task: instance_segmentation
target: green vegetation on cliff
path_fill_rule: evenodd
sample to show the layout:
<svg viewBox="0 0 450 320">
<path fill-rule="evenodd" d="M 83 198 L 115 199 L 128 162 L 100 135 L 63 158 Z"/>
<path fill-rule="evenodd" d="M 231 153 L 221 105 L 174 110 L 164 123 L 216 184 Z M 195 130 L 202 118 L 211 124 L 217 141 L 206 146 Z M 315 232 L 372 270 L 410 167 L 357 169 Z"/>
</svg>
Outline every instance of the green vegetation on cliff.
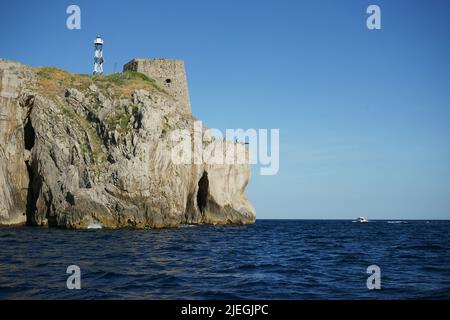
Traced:
<svg viewBox="0 0 450 320">
<path fill-rule="evenodd" d="M 64 92 L 64 89 L 68 87 L 75 88 L 82 91 L 87 89 L 92 83 L 102 89 L 113 88 L 118 94 L 117 99 L 122 95 L 128 97 L 135 89 L 144 89 L 151 92 L 155 90 L 166 93 L 163 89 L 158 86 L 154 80 L 141 73 L 133 71 L 127 71 L 119 73 L 115 73 L 108 75 L 100 75 L 74 74 L 52 67 L 41 67 L 35 69 L 37 77 L 37 82 L 39 87 L 44 95 L 49 96 Z"/>
</svg>

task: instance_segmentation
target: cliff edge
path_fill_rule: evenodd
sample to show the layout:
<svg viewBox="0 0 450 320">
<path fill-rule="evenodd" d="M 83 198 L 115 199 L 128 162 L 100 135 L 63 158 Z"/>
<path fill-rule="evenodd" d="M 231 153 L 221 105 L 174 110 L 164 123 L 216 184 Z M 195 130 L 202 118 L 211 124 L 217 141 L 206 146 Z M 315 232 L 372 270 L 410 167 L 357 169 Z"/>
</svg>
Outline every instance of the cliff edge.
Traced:
<svg viewBox="0 0 450 320">
<path fill-rule="evenodd" d="M 32 68 L 18 63 L 0 59 L 0 225 L 18 225 L 23 224 L 69 228 L 87 228 L 95 223 L 108 228 L 130 227 L 135 228 L 155 228 L 175 226 L 182 224 L 199 224 L 254 223 L 256 214 L 244 193 L 250 177 L 250 166 L 246 164 L 175 164 L 171 157 L 174 144 L 171 138 L 171 131 L 183 129 L 191 132 L 196 120 L 190 112 L 190 106 L 182 108 L 178 99 L 154 80 L 138 72 L 130 71 L 104 76 L 77 75 L 53 68 Z M 208 148 L 220 152 L 228 141 L 210 140 L 202 143 Z"/>
</svg>

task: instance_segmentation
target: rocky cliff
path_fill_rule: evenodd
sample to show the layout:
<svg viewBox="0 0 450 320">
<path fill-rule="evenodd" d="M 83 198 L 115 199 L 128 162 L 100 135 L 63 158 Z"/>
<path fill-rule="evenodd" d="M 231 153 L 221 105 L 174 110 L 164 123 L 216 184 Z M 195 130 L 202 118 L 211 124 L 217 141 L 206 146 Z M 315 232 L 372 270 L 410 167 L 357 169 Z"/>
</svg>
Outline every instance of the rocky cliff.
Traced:
<svg viewBox="0 0 450 320">
<path fill-rule="evenodd" d="M 180 108 L 180 102 L 158 86 L 156 82 L 137 72 L 127 72 L 104 76 L 77 75 L 53 68 L 31 68 L 18 63 L 0 60 L 0 225 L 28 224 L 32 225 L 69 228 L 86 228 L 94 223 L 110 228 L 131 227 L 135 228 L 176 226 L 186 223 L 199 224 L 254 223 L 256 213 L 244 194 L 250 175 L 250 167 L 246 164 L 175 164 L 170 157 L 174 146 L 170 133 L 177 129 L 192 130 L 195 119 L 186 108 Z M 219 140 L 202 142 L 212 149 L 222 150 L 223 144 L 232 143 Z"/>
</svg>

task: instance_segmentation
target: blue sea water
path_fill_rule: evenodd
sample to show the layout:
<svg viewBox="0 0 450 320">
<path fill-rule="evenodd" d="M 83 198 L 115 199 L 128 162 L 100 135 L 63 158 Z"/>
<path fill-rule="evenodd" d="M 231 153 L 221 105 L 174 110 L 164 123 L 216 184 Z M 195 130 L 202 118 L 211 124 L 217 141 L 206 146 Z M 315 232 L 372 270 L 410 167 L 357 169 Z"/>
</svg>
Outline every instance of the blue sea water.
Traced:
<svg viewBox="0 0 450 320">
<path fill-rule="evenodd" d="M 26 227 L 11 229 L 0 229 L 0 299 L 411 299 L 415 298 L 450 299 L 450 221 L 373 221 L 363 225 L 349 221 L 277 220 L 258 220 L 255 225 L 235 226 L 186 226 L 173 229 L 151 230 L 88 230 L 80 231 Z M 66 268 L 74 264 L 81 268 L 81 290 L 68 290 Z M 366 268 L 374 264 L 381 268 L 381 290 L 368 290 Z"/>
</svg>

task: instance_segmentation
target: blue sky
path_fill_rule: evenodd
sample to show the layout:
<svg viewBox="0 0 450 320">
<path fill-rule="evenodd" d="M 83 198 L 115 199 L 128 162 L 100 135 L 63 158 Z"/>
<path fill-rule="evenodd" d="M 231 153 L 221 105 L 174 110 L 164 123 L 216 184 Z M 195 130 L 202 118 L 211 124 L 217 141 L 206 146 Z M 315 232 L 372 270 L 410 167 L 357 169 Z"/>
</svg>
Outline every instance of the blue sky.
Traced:
<svg viewBox="0 0 450 320">
<path fill-rule="evenodd" d="M 343 1 L 263 1 L 212 1 L 193 1 L 0 1 L 0 57 L 18 61 L 34 66 L 50 65 L 79 73 L 91 73 L 93 60 L 93 40 L 98 33 L 104 37 L 105 72 L 121 71 L 122 65 L 135 57 L 161 57 L 182 59 L 186 62 L 193 113 L 208 126 L 224 130 L 228 128 L 280 128 L 280 172 L 274 176 L 260 176 L 256 167 L 247 193 L 257 211 L 258 218 L 353 218 L 362 214 L 370 219 L 450 219 L 450 1 Z M 382 30 L 369 31 L 366 27 L 366 7 L 374 3 L 381 7 Z M 81 30 L 67 30 L 66 25 L 66 9 L 71 3 L 81 6 Z"/>
</svg>

